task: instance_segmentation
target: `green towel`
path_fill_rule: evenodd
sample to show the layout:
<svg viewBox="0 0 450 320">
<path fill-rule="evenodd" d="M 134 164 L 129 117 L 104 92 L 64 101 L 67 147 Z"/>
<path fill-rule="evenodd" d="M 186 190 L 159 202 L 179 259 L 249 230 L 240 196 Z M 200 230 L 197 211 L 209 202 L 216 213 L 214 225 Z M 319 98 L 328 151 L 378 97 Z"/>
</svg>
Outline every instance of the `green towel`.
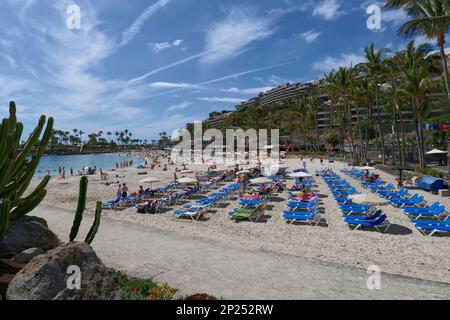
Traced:
<svg viewBox="0 0 450 320">
<path fill-rule="evenodd" d="M 232 219 L 237 221 L 240 220 L 246 220 L 248 219 L 257 213 L 257 210 L 255 209 L 240 209 L 236 211 L 236 212 L 232 217 Z"/>
</svg>

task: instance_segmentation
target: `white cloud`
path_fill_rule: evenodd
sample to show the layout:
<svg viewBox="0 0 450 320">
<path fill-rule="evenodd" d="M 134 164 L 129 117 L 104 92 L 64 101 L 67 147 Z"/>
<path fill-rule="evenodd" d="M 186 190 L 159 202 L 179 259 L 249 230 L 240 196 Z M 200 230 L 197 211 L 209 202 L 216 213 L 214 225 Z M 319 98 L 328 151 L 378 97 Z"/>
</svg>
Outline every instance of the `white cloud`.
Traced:
<svg viewBox="0 0 450 320">
<path fill-rule="evenodd" d="M 173 105 L 169 107 L 168 107 L 166 111 L 170 112 L 171 111 L 184 110 L 194 104 L 191 102 L 186 101 L 179 104 Z"/>
<path fill-rule="evenodd" d="M 228 16 L 222 21 L 216 23 L 208 29 L 206 37 L 206 46 L 205 51 L 207 54 L 201 58 L 201 62 L 209 64 L 217 63 L 228 59 L 237 57 L 248 49 L 248 46 L 254 42 L 263 40 L 269 38 L 275 31 L 273 27 L 273 20 L 269 18 L 262 18 L 254 16 L 253 10 L 239 8 L 235 7 L 230 12 Z"/>
<path fill-rule="evenodd" d="M 176 40 L 171 44 L 176 47 L 181 45 L 183 42 L 183 40 L 178 39 Z"/>
<path fill-rule="evenodd" d="M 313 65 L 313 70 L 320 71 L 326 73 L 339 69 L 339 67 L 345 67 L 354 66 L 365 61 L 365 56 L 352 53 L 350 54 L 343 54 L 338 57 L 327 57 L 320 61 L 315 62 Z"/>
<path fill-rule="evenodd" d="M 196 89 L 200 87 L 197 85 L 186 83 L 179 83 L 159 82 L 155 82 L 148 85 L 150 86 L 150 87 L 158 89 Z"/>
<path fill-rule="evenodd" d="M 342 14 L 342 11 L 338 11 L 341 7 L 341 3 L 337 0 L 325 0 L 321 2 L 314 8 L 313 15 L 314 16 L 319 16 L 325 19 L 326 20 L 333 20 Z"/>
<path fill-rule="evenodd" d="M 235 93 L 248 94 L 257 95 L 260 93 L 268 91 L 274 88 L 272 87 L 261 87 L 257 88 L 250 88 L 246 89 L 234 88 L 224 89 L 220 90 L 223 92 L 230 93 Z"/>
<path fill-rule="evenodd" d="M 299 36 L 305 40 L 306 42 L 311 43 L 317 40 L 317 39 L 321 34 L 321 32 L 317 32 L 313 30 L 309 30 L 309 31 L 299 34 Z"/>
<path fill-rule="evenodd" d="M 145 10 L 133 23 L 127 30 L 123 32 L 121 41 L 119 46 L 123 46 L 127 44 L 134 39 L 148 19 L 161 9 L 165 7 L 171 0 L 160 0 L 153 4 L 148 6 Z"/>
<path fill-rule="evenodd" d="M 245 100 L 246 99 L 240 98 L 236 98 L 218 97 L 209 97 L 211 98 L 199 97 L 201 98 L 196 98 L 201 101 L 211 102 L 230 103 L 239 103 Z"/>
<path fill-rule="evenodd" d="M 149 47 L 151 48 L 153 52 L 157 54 L 162 51 L 171 48 L 180 46 L 183 42 L 183 40 L 176 40 L 171 43 L 167 42 L 157 43 L 149 43 Z"/>
</svg>

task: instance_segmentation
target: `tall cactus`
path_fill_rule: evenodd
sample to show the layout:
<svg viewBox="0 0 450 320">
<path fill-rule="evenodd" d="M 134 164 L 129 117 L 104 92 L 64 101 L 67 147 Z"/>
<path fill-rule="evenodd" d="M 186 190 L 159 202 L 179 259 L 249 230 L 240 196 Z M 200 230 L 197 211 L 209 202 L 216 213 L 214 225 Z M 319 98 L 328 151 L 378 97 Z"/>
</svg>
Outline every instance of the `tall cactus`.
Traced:
<svg viewBox="0 0 450 320">
<path fill-rule="evenodd" d="M 31 182 L 46 147 L 50 140 L 53 128 L 53 118 L 49 118 L 46 125 L 46 116 L 41 116 L 37 126 L 19 153 L 20 142 L 23 131 L 23 123 L 17 122 L 15 102 L 11 102 L 9 108 L 10 117 L 4 119 L 0 125 L 0 212 L 1 216 L 0 221 L 0 242 L 7 233 L 9 226 L 11 220 L 19 219 L 33 210 L 46 196 L 46 187 L 49 181 L 50 177 L 45 177 L 35 190 L 26 197 L 21 198 L 27 190 Z M 28 156 L 32 157 L 28 160 Z"/>
<path fill-rule="evenodd" d="M 76 211 L 74 220 L 72 226 L 69 238 L 70 241 L 74 241 L 77 236 L 79 229 L 83 216 L 84 211 L 86 206 L 86 199 L 88 183 L 88 178 L 83 176 L 80 180 L 79 195 L 78 203 Z"/>
<path fill-rule="evenodd" d="M 75 240 L 78 234 L 79 229 L 83 218 L 83 214 L 85 210 L 86 204 L 87 193 L 88 185 L 88 177 L 82 177 L 80 181 L 79 196 L 77 208 L 71 230 L 69 237 L 69 239 L 71 242 Z M 86 237 L 84 242 L 90 245 L 93 241 L 99 228 L 100 224 L 102 209 L 102 203 L 98 201 L 96 205 L 95 218 L 93 224 L 90 229 Z"/>
</svg>

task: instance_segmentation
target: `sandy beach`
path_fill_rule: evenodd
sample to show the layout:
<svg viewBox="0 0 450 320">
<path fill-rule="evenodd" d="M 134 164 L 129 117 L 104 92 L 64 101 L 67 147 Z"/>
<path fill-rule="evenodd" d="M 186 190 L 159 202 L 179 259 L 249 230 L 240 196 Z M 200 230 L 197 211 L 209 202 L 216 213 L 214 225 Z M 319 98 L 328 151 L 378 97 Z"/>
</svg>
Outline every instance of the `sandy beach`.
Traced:
<svg viewBox="0 0 450 320">
<path fill-rule="evenodd" d="M 385 234 L 369 231 L 352 231 L 342 222 L 341 213 L 328 188 L 320 177 L 316 177 L 317 190 L 322 198 L 323 216 L 324 222 L 318 226 L 300 225 L 288 225 L 281 217 L 281 212 L 286 209 L 287 192 L 280 193 L 268 203 L 264 219 L 261 223 L 243 222 L 237 224 L 230 221 L 226 213 L 238 206 L 238 198 L 230 200 L 226 206 L 214 209 L 207 214 L 205 220 L 197 222 L 176 219 L 170 212 L 154 215 L 137 214 L 133 207 L 122 211 L 112 211 L 104 210 L 104 216 L 112 219 L 149 227 L 181 235 L 192 236 L 202 239 L 217 241 L 248 249 L 262 249 L 273 252 L 365 269 L 371 265 L 380 266 L 383 272 L 439 282 L 450 283 L 450 237 L 426 237 L 420 234 L 402 211 L 391 206 L 380 207 L 387 216 L 393 227 Z M 139 181 L 147 177 L 156 177 L 162 180 L 152 187 L 167 185 L 174 179 L 173 172 L 175 167 L 171 166 L 167 172 L 161 168 L 140 170 L 133 168 L 122 169 L 115 172 L 110 172 L 109 180 L 112 184 L 108 186 L 100 179 L 100 175 L 90 177 L 88 197 L 88 214 L 92 214 L 97 200 L 104 201 L 114 199 L 119 182 L 128 184 L 131 192 L 137 191 L 140 185 Z M 78 194 L 78 177 L 69 177 L 65 182 L 52 179 L 48 188 L 48 195 L 41 205 L 75 211 Z M 411 192 L 423 194 L 429 203 L 439 201 L 450 208 L 450 198 L 444 199 L 416 189 Z M 301 168 L 300 159 L 287 159 L 286 163 L 291 170 Z M 312 162 L 308 161 L 307 168 L 311 173 L 321 168 L 319 160 Z M 360 183 L 353 179 L 340 173 L 344 177 L 361 191 Z M 336 172 L 345 167 L 344 163 L 336 163 L 331 166 Z M 193 165 L 188 168 L 194 170 L 206 170 L 206 166 Z M 382 178 L 387 181 L 393 181 L 394 177 L 381 173 Z M 294 180 L 284 179 L 287 189 L 292 186 Z M 126 247 L 127 234 L 124 229 L 123 239 Z M 146 171 L 146 175 L 138 174 Z M 40 181 L 34 180 L 34 185 Z"/>
</svg>

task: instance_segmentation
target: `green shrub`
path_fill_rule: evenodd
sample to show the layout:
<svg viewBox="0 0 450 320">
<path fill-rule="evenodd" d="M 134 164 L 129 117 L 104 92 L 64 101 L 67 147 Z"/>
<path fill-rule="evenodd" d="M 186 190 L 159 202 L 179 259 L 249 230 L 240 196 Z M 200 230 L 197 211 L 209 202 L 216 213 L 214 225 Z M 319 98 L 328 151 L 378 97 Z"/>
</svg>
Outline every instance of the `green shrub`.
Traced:
<svg viewBox="0 0 450 320">
<path fill-rule="evenodd" d="M 115 272 L 115 276 L 114 278 L 119 287 L 121 288 L 125 295 L 125 299 L 130 300 L 172 300 L 174 296 L 179 290 L 171 287 L 167 283 L 159 284 L 155 283 L 152 279 L 143 279 L 131 277 L 122 272 Z"/>
<path fill-rule="evenodd" d="M 445 177 L 445 173 L 439 170 L 433 168 L 427 167 L 417 167 L 416 166 L 415 171 L 419 173 L 427 176 L 431 176 L 439 178 L 443 178 Z"/>
<path fill-rule="evenodd" d="M 149 300 L 171 300 L 175 297 L 174 296 L 178 290 L 169 286 L 166 282 L 162 284 L 149 290 Z"/>
</svg>

